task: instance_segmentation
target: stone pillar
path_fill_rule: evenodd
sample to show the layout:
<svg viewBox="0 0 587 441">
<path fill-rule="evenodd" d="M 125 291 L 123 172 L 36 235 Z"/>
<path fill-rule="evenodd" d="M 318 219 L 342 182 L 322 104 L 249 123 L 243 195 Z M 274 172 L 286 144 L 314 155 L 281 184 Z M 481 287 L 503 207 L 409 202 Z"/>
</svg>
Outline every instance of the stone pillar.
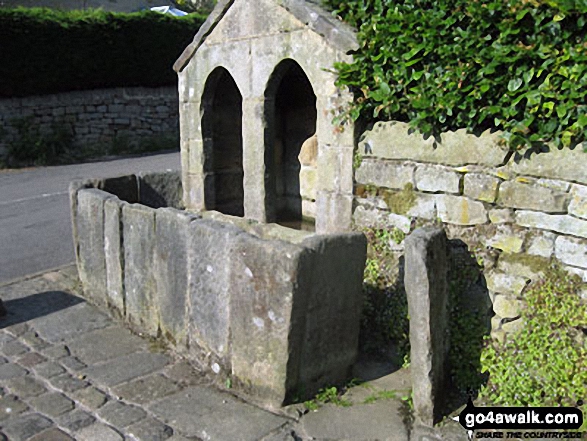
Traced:
<svg viewBox="0 0 587 441">
<path fill-rule="evenodd" d="M 407 295 L 410 320 L 411 367 L 415 421 L 431 427 L 439 417 L 448 382 L 448 288 L 447 277 L 448 263 L 447 238 L 444 230 L 435 228 L 421 228 L 413 232 L 405 241 L 405 287 Z"/>
<path fill-rule="evenodd" d="M 261 222 L 267 222 L 267 217 L 265 199 L 266 190 L 265 187 L 265 142 L 264 138 L 265 130 L 262 117 L 263 113 L 264 99 L 261 97 L 257 98 L 248 98 L 243 101 L 243 149 L 244 189 L 244 209 L 246 218 L 255 220 Z"/>
</svg>

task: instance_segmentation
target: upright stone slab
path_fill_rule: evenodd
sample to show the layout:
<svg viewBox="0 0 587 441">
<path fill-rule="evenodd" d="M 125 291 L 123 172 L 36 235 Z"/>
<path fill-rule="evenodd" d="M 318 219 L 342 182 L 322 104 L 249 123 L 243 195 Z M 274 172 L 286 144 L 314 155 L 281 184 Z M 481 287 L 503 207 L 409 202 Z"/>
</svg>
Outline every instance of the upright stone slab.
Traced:
<svg viewBox="0 0 587 441">
<path fill-rule="evenodd" d="M 265 240 L 243 233 L 236 238 L 230 277 L 230 286 L 240 288 L 232 292 L 230 300 L 231 318 L 232 373 L 238 388 L 268 406 L 278 407 L 284 404 L 290 388 L 296 384 L 301 354 L 296 344 L 289 342 L 291 338 L 299 337 L 294 330 L 299 331 L 299 315 L 292 316 L 292 310 L 305 311 L 305 292 L 300 289 L 297 283 L 300 256 L 303 251 L 302 247 L 285 242 L 274 240 Z"/>
<path fill-rule="evenodd" d="M 155 295 L 156 285 L 153 268 L 155 237 L 155 211 L 150 208 L 136 204 L 123 206 L 122 212 L 123 218 L 124 255 L 125 267 L 124 283 L 126 294 L 126 317 L 130 323 L 152 336 L 156 336 L 159 324 L 159 317 L 155 301 Z"/>
<path fill-rule="evenodd" d="M 124 278 L 124 254 L 121 217 L 121 205 L 124 203 L 119 199 L 114 197 L 104 202 L 104 246 L 107 284 L 106 288 L 107 294 L 107 301 L 110 307 L 114 308 L 121 317 L 124 317 L 125 313 Z"/>
<path fill-rule="evenodd" d="M 230 310 L 229 299 L 231 294 L 239 290 L 235 285 L 231 285 L 229 278 L 230 266 L 232 255 L 232 242 L 242 231 L 230 224 L 208 219 L 203 219 L 192 222 L 189 227 L 189 249 L 188 278 L 190 303 L 189 330 L 191 346 L 195 343 L 203 349 L 211 352 L 221 359 L 225 358 L 229 351 L 229 328 Z"/>
<path fill-rule="evenodd" d="M 94 303 L 103 305 L 107 303 L 106 288 L 107 284 L 104 245 L 104 202 L 113 196 L 100 190 L 92 189 L 82 189 L 77 194 L 77 215 L 75 216 L 77 237 L 78 271 L 85 295 Z"/>
<path fill-rule="evenodd" d="M 444 230 L 433 228 L 422 228 L 414 231 L 405 241 L 405 287 L 407 295 L 410 320 L 411 368 L 414 411 L 416 420 L 431 427 L 438 418 L 448 381 L 447 357 L 448 347 L 447 332 L 448 328 L 447 239 Z"/>
<path fill-rule="evenodd" d="M 160 328 L 164 337 L 172 342 L 180 348 L 185 347 L 187 342 L 188 253 L 189 239 L 189 226 L 194 217 L 188 213 L 168 208 L 162 208 L 155 211 L 155 243 L 153 269 L 156 289 L 155 299 L 160 316 Z"/>
</svg>

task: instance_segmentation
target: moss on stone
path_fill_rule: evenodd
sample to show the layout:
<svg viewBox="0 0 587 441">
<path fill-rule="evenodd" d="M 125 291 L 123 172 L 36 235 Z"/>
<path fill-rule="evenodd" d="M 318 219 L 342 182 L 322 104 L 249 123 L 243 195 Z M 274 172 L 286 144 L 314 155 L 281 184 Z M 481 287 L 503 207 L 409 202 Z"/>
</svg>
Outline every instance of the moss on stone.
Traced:
<svg viewBox="0 0 587 441">
<path fill-rule="evenodd" d="M 412 184 L 408 182 L 401 191 L 392 191 L 388 190 L 383 194 L 383 198 L 389 209 L 394 213 L 404 215 L 414 206 L 416 199 L 416 195 Z"/>
<path fill-rule="evenodd" d="M 544 273 L 551 267 L 552 261 L 551 259 L 540 256 L 521 253 L 515 254 L 510 254 L 504 253 L 499 257 L 500 263 L 506 264 L 521 265 L 526 267 L 533 273 L 537 275 L 541 273 Z"/>
</svg>

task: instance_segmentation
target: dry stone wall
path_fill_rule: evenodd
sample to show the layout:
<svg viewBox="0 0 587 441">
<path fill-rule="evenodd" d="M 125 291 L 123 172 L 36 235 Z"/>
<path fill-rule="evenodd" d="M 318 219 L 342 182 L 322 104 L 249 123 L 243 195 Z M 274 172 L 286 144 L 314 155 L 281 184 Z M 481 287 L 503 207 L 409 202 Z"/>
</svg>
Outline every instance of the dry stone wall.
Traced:
<svg viewBox="0 0 587 441">
<path fill-rule="evenodd" d="M 417 226 L 428 224 L 443 225 L 451 239 L 462 239 L 477 256 L 484 269 L 484 274 L 495 314 L 492 322 L 493 334 L 498 339 L 522 326 L 523 292 L 528 283 L 547 268 L 551 259 L 555 259 L 570 272 L 579 275 L 587 283 L 587 158 L 582 147 L 533 154 L 518 161 L 500 144 L 499 135 L 486 133 L 479 137 L 460 131 L 443 134 L 441 142 L 411 132 L 406 124 L 395 122 L 378 123 L 362 135 L 357 151 L 355 177 L 355 205 L 353 220 L 357 227 L 395 227 L 407 234 Z"/>
<path fill-rule="evenodd" d="M 19 135 L 14 121 L 29 119 L 29 126 L 39 129 L 41 133 L 48 133 L 56 128 L 64 128 L 72 134 L 74 146 L 111 145 L 117 137 L 125 136 L 130 142 L 155 136 L 177 138 L 179 134 L 179 102 L 176 87 L 152 88 L 120 88 L 71 92 L 51 95 L 4 99 L 0 99 L 0 156 L 6 153 L 8 145 L 18 139 Z"/>
</svg>

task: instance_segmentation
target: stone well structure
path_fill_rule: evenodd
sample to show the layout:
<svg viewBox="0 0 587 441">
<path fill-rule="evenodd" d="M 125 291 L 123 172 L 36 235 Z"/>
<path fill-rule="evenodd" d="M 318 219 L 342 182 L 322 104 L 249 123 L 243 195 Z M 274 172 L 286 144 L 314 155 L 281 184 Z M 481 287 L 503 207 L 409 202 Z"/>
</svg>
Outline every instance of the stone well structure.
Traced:
<svg viewBox="0 0 587 441">
<path fill-rule="evenodd" d="M 350 61 L 349 51 L 358 48 L 353 31 L 311 2 L 300 0 L 219 0 L 218 5 L 174 66 L 179 78 L 181 148 L 185 205 L 188 209 L 200 211 L 212 209 L 261 222 L 298 223 L 303 219 L 315 221 L 316 232 L 325 233 L 350 230 L 353 195 L 352 169 L 354 144 L 353 126 L 342 128 L 332 123 L 336 112 L 353 96 L 335 86 L 334 62 Z"/>
</svg>

